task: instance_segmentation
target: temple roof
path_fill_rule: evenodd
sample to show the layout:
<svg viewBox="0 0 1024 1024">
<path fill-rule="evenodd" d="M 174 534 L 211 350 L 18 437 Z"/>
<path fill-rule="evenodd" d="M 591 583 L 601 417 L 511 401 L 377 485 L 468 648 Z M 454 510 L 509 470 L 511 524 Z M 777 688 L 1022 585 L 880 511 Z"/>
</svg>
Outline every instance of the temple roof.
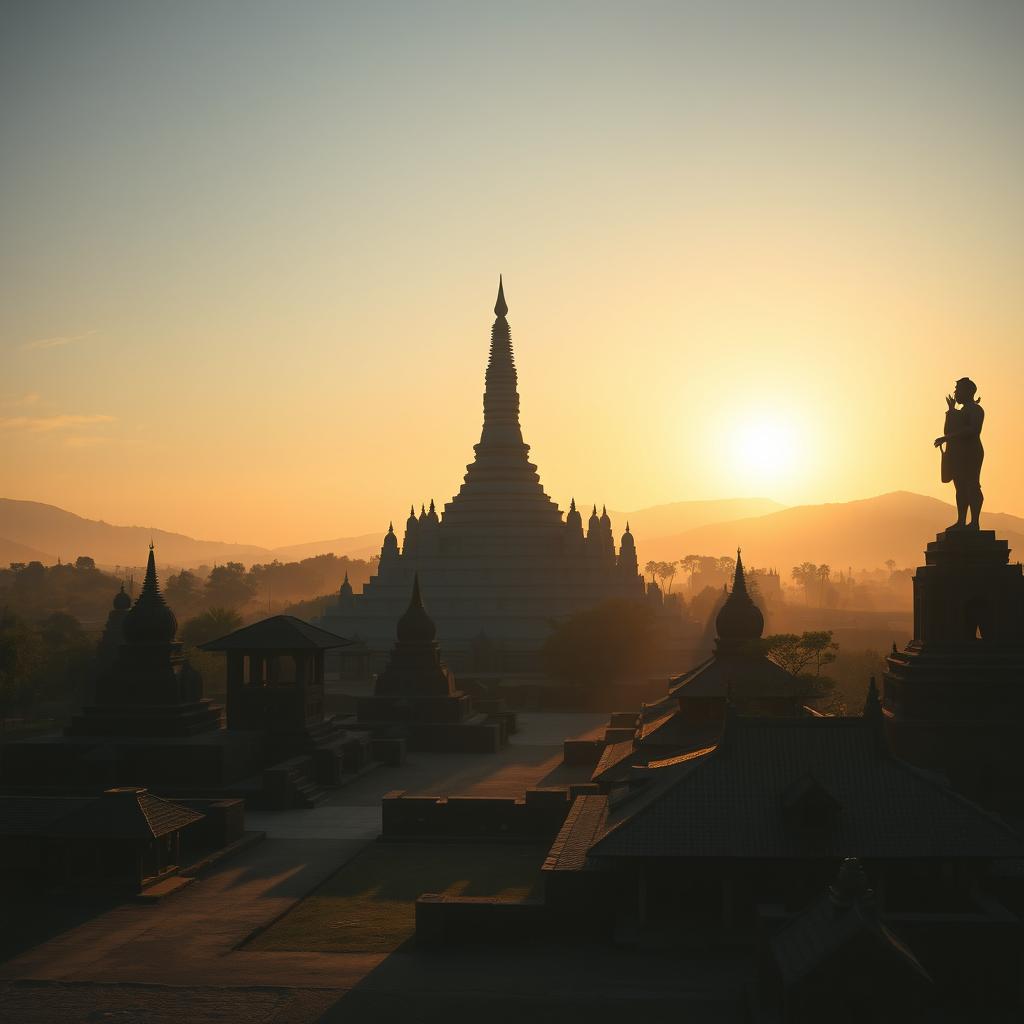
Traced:
<svg viewBox="0 0 1024 1024">
<path fill-rule="evenodd" d="M 757 640 L 761 637 L 764 627 L 763 615 L 751 598 L 747 590 L 741 556 L 741 552 L 737 549 L 737 554 L 733 588 L 716 617 L 716 632 L 719 640 L 728 643 Z"/>
<path fill-rule="evenodd" d="M 420 589 L 418 572 L 414 576 L 412 592 L 408 608 L 398 621 L 397 628 L 397 637 L 399 642 L 405 644 L 428 645 L 434 642 L 436 635 L 436 626 L 423 605 Z"/>
<path fill-rule="evenodd" d="M 718 654 L 670 681 L 670 693 L 677 697 L 712 697 L 750 699 L 765 697 L 783 697 L 795 699 L 807 695 L 807 687 L 764 655 Z"/>
<path fill-rule="evenodd" d="M 881 859 L 924 858 L 988 858 L 1024 856 L 1024 839 L 998 818 L 951 790 L 940 778 L 897 759 L 887 751 L 879 722 L 857 718 L 729 718 L 719 745 L 702 756 L 647 769 L 647 782 L 608 811 L 605 827 L 590 850 L 590 857 L 782 858 L 856 856 Z M 811 831 L 795 826 L 785 800 L 807 775 L 829 793 L 837 812 Z"/>
<path fill-rule="evenodd" d="M 324 650 L 347 646 L 353 642 L 290 615 L 277 615 L 242 628 L 224 636 L 200 645 L 201 649 L 208 651 L 271 651 Z"/>
<path fill-rule="evenodd" d="M 105 791 L 102 796 L 80 806 L 47 827 L 47 834 L 71 837 L 143 839 L 157 838 L 176 831 L 203 818 L 203 814 L 177 803 L 150 794 L 146 789 L 137 787 L 122 787 Z"/>
<path fill-rule="evenodd" d="M 128 643 L 137 644 L 157 644 L 170 643 L 174 640 L 177 630 L 177 620 L 160 591 L 156 572 L 154 550 L 151 542 L 150 547 L 144 584 L 135 605 L 126 614 L 123 625 L 123 635 Z"/>
<path fill-rule="evenodd" d="M 882 923 L 872 901 L 870 890 L 864 890 L 847 901 L 837 896 L 845 875 L 858 870 L 863 878 L 863 870 L 855 859 L 849 857 L 841 865 L 837 882 L 830 892 L 800 914 L 771 938 L 769 944 L 785 985 L 794 985 L 829 961 L 840 959 L 854 942 L 868 939 L 880 952 L 925 981 L 932 980 L 907 946 Z"/>
</svg>

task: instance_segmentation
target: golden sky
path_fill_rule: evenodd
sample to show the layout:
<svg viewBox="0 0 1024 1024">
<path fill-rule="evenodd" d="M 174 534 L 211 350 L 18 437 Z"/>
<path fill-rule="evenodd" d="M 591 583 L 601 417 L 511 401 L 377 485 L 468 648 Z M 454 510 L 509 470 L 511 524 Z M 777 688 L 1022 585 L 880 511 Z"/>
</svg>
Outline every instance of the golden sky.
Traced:
<svg viewBox="0 0 1024 1024">
<path fill-rule="evenodd" d="M 1009 2 L 516 4 L 41 3 L 11 4 L 0 48 L 0 495 L 42 501 L 109 522 L 160 526 L 200 537 L 274 545 L 381 530 L 414 502 L 452 497 L 479 433 L 484 369 L 498 272 L 503 273 L 520 379 L 524 432 L 551 496 L 626 509 L 685 499 L 762 495 L 787 503 L 840 501 L 902 488 L 947 497 L 932 447 L 954 378 L 972 375 L 986 410 L 984 483 L 988 509 L 1024 513 L 1019 447 L 1024 429 L 1024 290 L 1024 5 Z"/>
</svg>

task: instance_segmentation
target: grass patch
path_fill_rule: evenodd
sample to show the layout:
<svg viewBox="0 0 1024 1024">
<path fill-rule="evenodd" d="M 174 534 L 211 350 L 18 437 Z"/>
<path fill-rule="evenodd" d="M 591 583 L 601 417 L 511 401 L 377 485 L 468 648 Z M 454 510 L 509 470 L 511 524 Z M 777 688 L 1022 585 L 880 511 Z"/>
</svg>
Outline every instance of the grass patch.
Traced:
<svg viewBox="0 0 1024 1024">
<path fill-rule="evenodd" d="M 389 953 L 413 935 L 415 927 L 415 899 L 423 893 L 518 898 L 540 894 L 540 868 L 548 847 L 468 844 L 372 843 L 272 926 L 254 938 L 245 948 L 256 951 L 362 952 Z"/>
</svg>

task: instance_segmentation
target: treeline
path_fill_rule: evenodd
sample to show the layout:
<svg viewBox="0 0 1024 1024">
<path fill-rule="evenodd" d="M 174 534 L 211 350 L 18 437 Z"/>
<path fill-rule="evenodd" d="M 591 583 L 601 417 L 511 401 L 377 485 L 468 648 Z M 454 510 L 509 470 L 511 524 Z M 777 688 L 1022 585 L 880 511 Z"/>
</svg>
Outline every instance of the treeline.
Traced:
<svg viewBox="0 0 1024 1024">
<path fill-rule="evenodd" d="M 289 563 L 275 562 L 247 567 L 235 562 L 160 575 L 165 597 L 181 622 L 214 608 L 228 608 L 248 620 L 289 609 L 302 602 L 336 593 L 347 573 L 357 593 L 375 570 L 377 560 L 365 560 L 327 554 Z M 46 566 L 40 562 L 16 563 L 0 571 L 0 607 L 8 607 L 28 622 L 38 622 L 57 611 L 71 615 L 89 628 L 101 629 L 122 582 L 134 597 L 142 580 L 135 576 L 111 574 L 98 569 L 90 556 L 80 556 L 75 562 Z"/>
<path fill-rule="evenodd" d="M 38 716 L 48 714 L 55 718 L 64 717 L 69 710 L 83 702 L 95 670 L 95 635 L 85 632 L 75 617 L 64 612 L 53 612 L 38 622 L 32 622 L 8 608 L 0 607 L 0 729 L 12 719 L 33 713 Z"/>
<path fill-rule="evenodd" d="M 87 556 L 81 556 L 73 563 L 61 563 L 48 567 L 37 561 L 26 563 L 12 563 L 9 568 L 0 570 L 0 607 L 10 608 L 20 617 L 30 622 L 37 622 L 54 613 L 67 613 L 81 622 L 103 623 L 120 582 L 117 578 L 96 568 L 94 560 Z"/>
<path fill-rule="evenodd" d="M 204 574 L 202 568 L 194 572 L 186 569 L 167 577 L 164 587 L 165 597 L 180 619 L 190 618 L 214 608 L 235 610 L 245 619 L 279 613 L 301 602 L 337 592 L 346 574 L 357 592 L 376 570 L 376 559 L 368 560 L 325 554 L 289 563 L 275 562 L 253 565 L 247 571 L 243 563 L 231 562 L 211 568 Z"/>
</svg>

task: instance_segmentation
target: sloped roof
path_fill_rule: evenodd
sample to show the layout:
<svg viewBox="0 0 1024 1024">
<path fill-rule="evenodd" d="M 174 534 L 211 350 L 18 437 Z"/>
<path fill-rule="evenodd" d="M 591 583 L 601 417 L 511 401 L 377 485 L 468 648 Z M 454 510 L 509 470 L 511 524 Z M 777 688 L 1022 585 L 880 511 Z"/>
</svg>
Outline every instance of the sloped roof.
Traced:
<svg viewBox="0 0 1024 1024">
<path fill-rule="evenodd" d="M 824 857 L 901 858 L 990 858 L 1024 856 L 1024 839 L 1000 819 L 962 797 L 935 777 L 889 755 L 879 723 L 859 718 L 730 718 L 718 747 L 703 757 L 650 769 L 651 781 L 610 811 L 605 829 L 589 852 L 592 857 L 739 857 L 762 858 Z M 826 826 L 809 831 L 795 827 L 785 812 L 784 797 L 809 774 L 835 798 L 840 810 Z"/>
<path fill-rule="evenodd" d="M 719 654 L 670 682 L 670 692 L 677 697 L 701 697 L 744 698 L 777 697 L 795 698 L 806 695 L 807 687 L 765 656 L 741 654 Z"/>
<path fill-rule="evenodd" d="M 607 795 L 586 794 L 576 797 L 568 815 L 546 858 L 542 869 L 548 871 L 563 870 L 580 870 L 584 867 L 590 846 L 601 832 L 607 819 L 609 801 Z"/>
<path fill-rule="evenodd" d="M 616 769 L 622 766 L 631 764 L 634 754 L 634 745 L 632 740 L 624 740 L 619 742 L 606 744 L 591 777 L 591 781 L 601 781 Z"/>
<path fill-rule="evenodd" d="M 293 616 L 277 615 L 242 628 L 220 638 L 200 645 L 201 649 L 208 651 L 269 651 L 324 650 L 350 645 L 352 641 L 329 632 Z"/>
<path fill-rule="evenodd" d="M 200 813 L 169 800 L 154 796 L 142 788 L 124 787 L 105 791 L 102 796 L 79 806 L 46 828 L 45 832 L 56 836 L 94 838 L 152 839 L 174 832 L 205 817 Z"/>
<path fill-rule="evenodd" d="M 925 981 L 932 980 L 910 949 L 880 921 L 873 907 L 859 905 L 839 910 L 829 897 L 823 897 L 772 937 L 770 945 L 784 982 L 788 986 L 798 982 L 833 957 L 839 956 L 853 942 L 859 940 L 873 942 L 883 952 Z"/>
</svg>

